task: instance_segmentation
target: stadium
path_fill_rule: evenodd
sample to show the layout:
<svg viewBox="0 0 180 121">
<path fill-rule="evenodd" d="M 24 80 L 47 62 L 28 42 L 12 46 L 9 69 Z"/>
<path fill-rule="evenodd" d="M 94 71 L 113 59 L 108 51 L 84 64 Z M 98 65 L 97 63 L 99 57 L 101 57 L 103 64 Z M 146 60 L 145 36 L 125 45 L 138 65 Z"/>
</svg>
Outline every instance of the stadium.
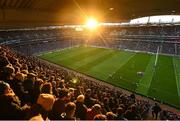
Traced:
<svg viewBox="0 0 180 121">
<path fill-rule="evenodd" d="M 0 3 L 0 84 L 0 120 L 180 120 L 180 11 L 179 7 L 180 1 L 176 0 L 147 0 L 140 0 L 136 2 L 132 0 L 1 0 Z"/>
</svg>

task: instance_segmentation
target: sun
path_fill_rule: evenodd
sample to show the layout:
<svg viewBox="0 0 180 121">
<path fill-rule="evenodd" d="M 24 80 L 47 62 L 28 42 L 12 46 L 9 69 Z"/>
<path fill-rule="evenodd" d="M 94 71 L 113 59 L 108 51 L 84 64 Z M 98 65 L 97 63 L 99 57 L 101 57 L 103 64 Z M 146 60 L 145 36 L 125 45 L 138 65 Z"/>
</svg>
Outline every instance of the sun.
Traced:
<svg viewBox="0 0 180 121">
<path fill-rule="evenodd" d="M 87 18 L 86 26 L 88 29 L 93 30 L 97 28 L 98 24 L 97 20 L 94 18 L 89 18 L 88 20 Z"/>
</svg>

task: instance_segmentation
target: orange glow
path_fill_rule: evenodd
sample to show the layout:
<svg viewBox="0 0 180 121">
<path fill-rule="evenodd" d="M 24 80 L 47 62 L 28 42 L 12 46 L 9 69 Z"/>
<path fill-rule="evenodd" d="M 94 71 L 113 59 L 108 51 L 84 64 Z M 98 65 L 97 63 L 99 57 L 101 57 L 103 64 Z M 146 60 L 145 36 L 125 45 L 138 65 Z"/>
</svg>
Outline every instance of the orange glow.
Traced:
<svg viewBox="0 0 180 121">
<path fill-rule="evenodd" d="M 97 28 L 98 27 L 98 23 L 96 19 L 92 18 L 89 18 L 86 23 L 86 27 L 91 30 L 93 30 Z"/>
</svg>

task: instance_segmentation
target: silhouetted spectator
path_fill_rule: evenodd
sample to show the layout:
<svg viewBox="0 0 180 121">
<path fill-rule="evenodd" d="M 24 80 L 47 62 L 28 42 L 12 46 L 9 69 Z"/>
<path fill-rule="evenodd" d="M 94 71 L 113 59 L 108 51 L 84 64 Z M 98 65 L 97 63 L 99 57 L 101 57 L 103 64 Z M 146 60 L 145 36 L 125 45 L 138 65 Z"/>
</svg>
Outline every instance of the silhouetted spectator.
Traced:
<svg viewBox="0 0 180 121">
<path fill-rule="evenodd" d="M 133 104 L 130 109 L 125 112 L 125 118 L 127 118 L 129 120 L 140 120 L 141 118 L 139 114 L 137 113 L 136 108 Z"/>
<path fill-rule="evenodd" d="M 51 111 L 53 105 L 55 100 L 54 96 L 50 94 L 40 94 L 38 98 L 37 103 L 32 106 L 30 111 L 27 117 L 28 120 L 32 120 L 32 121 L 36 120 L 40 121 L 47 120 L 48 118 L 48 112 Z"/>
<path fill-rule="evenodd" d="M 26 96 L 28 93 L 28 92 L 24 90 L 24 88 L 23 84 L 26 77 L 27 76 L 22 73 L 18 72 L 19 73 L 16 73 L 13 80 L 9 81 L 9 83 L 11 87 L 14 91 L 15 93 L 19 98 L 22 102 L 20 103 L 24 104 L 26 101 Z"/>
<path fill-rule="evenodd" d="M 88 109 L 87 112 L 87 116 L 86 120 L 93 120 L 95 115 L 100 114 L 101 114 L 101 106 L 98 104 L 94 104 L 96 105 L 92 106 L 92 108 Z"/>
<path fill-rule="evenodd" d="M 85 97 L 84 104 L 89 108 L 93 106 L 96 100 L 91 97 L 91 89 L 87 89 L 85 95 Z"/>
<path fill-rule="evenodd" d="M 67 103 L 67 105 L 65 107 L 65 111 L 64 115 L 66 116 L 61 115 L 63 120 L 73 120 L 77 119 L 74 117 L 75 113 L 76 107 L 75 103 L 71 102 Z"/>
<path fill-rule="evenodd" d="M 98 120 L 96 121 L 101 120 L 107 121 L 106 120 L 106 116 L 101 114 L 96 114 L 98 115 L 95 115 L 93 120 L 95 121 Z"/>
<path fill-rule="evenodd" d="M 107 112 L 106 115 L 107 120 L 110 120 L 111 121 L 116 119 L 116 115 L 112 112 Z"/>
<path fill-rule="evenodd" d="M 158 116 L 158 114 L 161 110 L 160 106 L 156 103 L 155 104 L 152 108 L 152 113 L 153 119 L 155 117 L 156 120 Z"/>
<path fill-rule="evenodd" d="M 2 81 L 0 81 L 0 105 L 1 103 L 0 110 L 0 119 L 3 120 L 23 120 L 25 118 L 27 110 L 29 109 L 29 106 L 25 105 L 22 108 L 21 103 L 21 102 L 17 96 L 16 96 L 14 92 L 11 88 L 9 84 Z"/>
<path fill-rule="evenodd" d="M 76 118 L 79 118 L 81 120 L 85 120 L 86 118 L 87 112 L 87 108 L 85 104 L 84 103 L 84 97 L 85 99 L 84 95 L 79 95 L 76 100 L 75 105 L 76 103 L 76 110 L 75 115 L 76 113 Z"/>
<path fill-rule="evenodd" d="M 69 98 L 68 94 L 68 90 L 65 88 L 61 89 L 59 91 L 59 96 L 55 102 L 53 106 L 52 111 L 50 113 L 49 118 L 52 120 L 58 120 L 62 119 L 61 115 L 64 111 L 65 113 L 65 106 L 67 102 L 67 101 Z"/>
<path fill-rule="evenodd" d="M 51 83 L 47 82 L 41 85 L 41 93 L 53 94 L 52 85 Z"/>
<path fill-rule="evenodd" d="M 116 116 L 117 114 L 116 120 L 126 120 L 124 116 L 123 115 L 123 108 L 122 109 L 121 107 L 117 108 Z"/>
</svg>

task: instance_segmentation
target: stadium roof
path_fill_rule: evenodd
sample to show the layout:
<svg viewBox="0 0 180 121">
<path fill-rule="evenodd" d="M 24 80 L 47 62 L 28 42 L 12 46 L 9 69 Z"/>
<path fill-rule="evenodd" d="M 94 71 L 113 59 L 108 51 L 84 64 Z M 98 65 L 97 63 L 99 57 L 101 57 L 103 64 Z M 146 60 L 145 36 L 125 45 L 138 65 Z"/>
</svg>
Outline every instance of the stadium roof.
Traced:
<svg viewBox="0 0 180 121">
<path fill-rule="evenodd" d="M 54 25 L 52 24 L 77 23 L 82 23 L 86 16 L 93 16 L 97 17 L 100 21 L 107 22 L 123 22 L 131 19 L 145 16 L 158 15 L 176 14 L 176 15 L 180 14 L 180 10 L 179 6 L 180 4 L 180 0 L 0 0 L 0 21 L 1 25 L 24 25 L 22 24 L 31 25 L 43 25 L 49 24 Z"/>
</svg>

